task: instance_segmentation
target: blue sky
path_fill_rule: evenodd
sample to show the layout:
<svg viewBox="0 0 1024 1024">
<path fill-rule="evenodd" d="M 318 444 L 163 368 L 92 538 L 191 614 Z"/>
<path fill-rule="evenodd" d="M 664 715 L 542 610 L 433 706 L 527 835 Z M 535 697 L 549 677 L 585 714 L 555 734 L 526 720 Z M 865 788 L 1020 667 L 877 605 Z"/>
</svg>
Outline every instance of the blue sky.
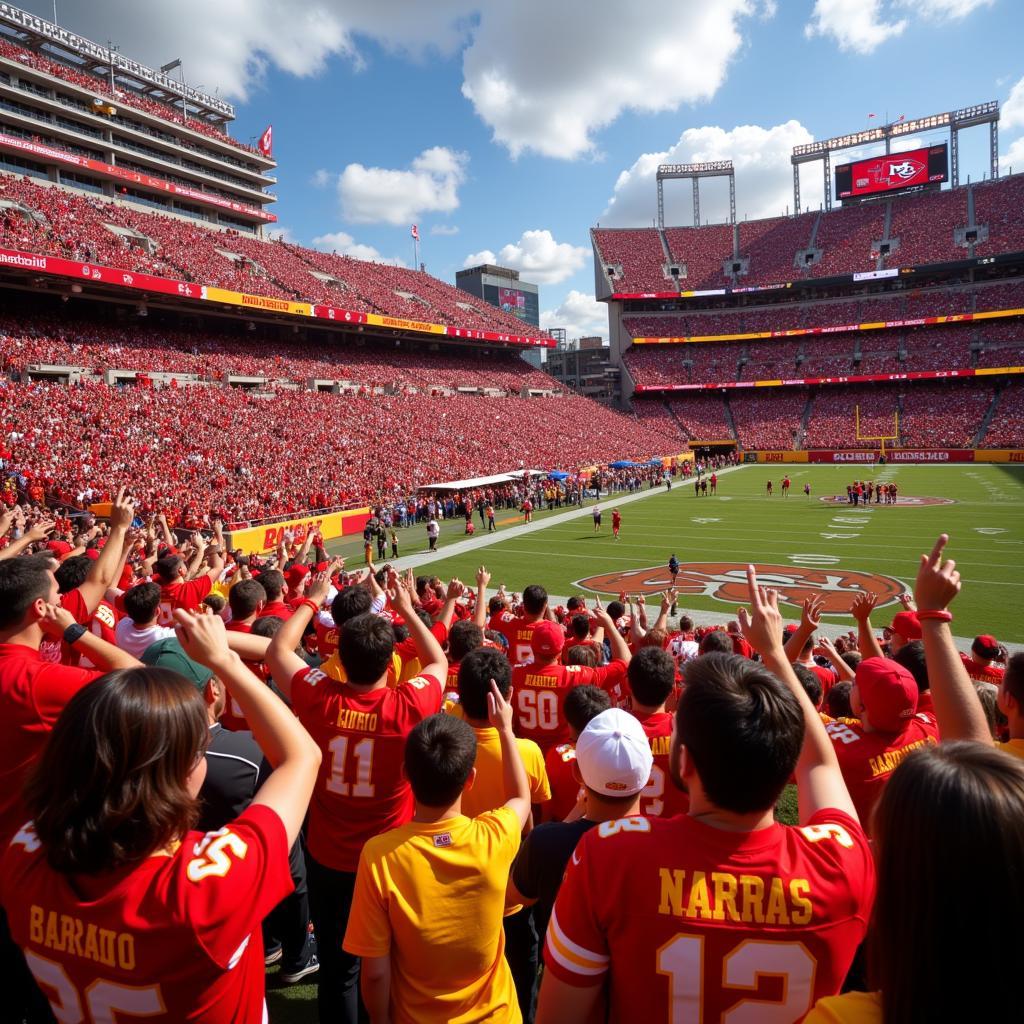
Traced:
<svg viewBox="0 0 1024 1024">
<path fill-rule="evenodd" d="M 231 133 L 247 140 L 273 123 L 279 182 L 275 212 L 292 240 L 412 264 L 411 222 L 421 227 L 420 257 L 432 274 L 450 281 L 470 257 L 497 257 L 540 285 L 545 326 L 568 326 L 571 336 L 603 329 L 601 308 L 595 305 L 588 229 L 595 224 L 649 225 L 655 213 L 654 165 L 665 160 L 735 159 L 739 217 L 779 214 L 793 201 L 788 155 L 794 144 L 850 131 L 903 114 L 910 118 L 991 99 L 1004 103 L 1001 154 L 1024 171 L 1024 3 L 1012 0 L 682 0 L 670 5 L 642 0 L 520 0 L 513 4 L 484 0 L 230 0 L 140 4 L 128 0 L 58 1 L 59 22 L 153 65 L 181 56 L 187 79 L 235 102 L 237 119 Z M 987 131 L 976 129 L 961 136 L 961 174 L 979 178 L 987 171 Z M 669 222 L 690 223 L 690 188 L 667 189 Z M 710 219 L 724 220 L 726 189 L 711 182 L 702 191 L 702 210 Z M 804 206 L 821 203 L 820 170 L 803 178 Z M 52 18 L 52 0 L 25 5 L 37 14 Z"/>
</svg>

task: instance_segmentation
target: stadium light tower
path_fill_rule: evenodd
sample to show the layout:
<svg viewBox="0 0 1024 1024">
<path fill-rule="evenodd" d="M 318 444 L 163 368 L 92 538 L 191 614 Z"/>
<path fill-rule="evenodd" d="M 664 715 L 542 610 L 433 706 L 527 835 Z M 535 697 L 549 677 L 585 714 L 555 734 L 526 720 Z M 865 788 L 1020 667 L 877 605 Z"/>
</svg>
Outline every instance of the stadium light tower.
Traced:
<svg viewBox="0 0 1024 1024">
<path fill-rule="evenodd" d="M 663 230 L 665 226 L 664 209 L 663 181 L 670 179 L 690 179 L 692 183 L 694 227 L 700 227 L 699 179 L 711 177 L 728 177 L 729 181 L 730 212 L 729 223 L 736 224 L 735 177 L 732 160 L 699 163 L 659 165 L 656 176 L 657 185 L 658 227 Z"/>
<path fill-rule="evenodd" d="M 799 215 L 801 208 L 799 170 L 802 163 L 823 161 L 825 210 L 832 210 L 831 154 L 840 151 L 883 142 L 886 154 L 890 153 L 893 139 L 912 136 L 921 132 L 933 132 L 937 129 L 948 129 L 950 134 L 950 182 L 952 187 L 959 186 L 959 157 L 958 142 L 959 132 L 963 129 L 985 124 L 989 124 L 990 177 L 999 177 L 998 154 L 998 125 L 1000 110 L 997 100 L 911 120 L 896 121 L 880 127 L 852 133 L 794 147 L 791 156 L 794 185 L 794 212 Z"/>
</svg>

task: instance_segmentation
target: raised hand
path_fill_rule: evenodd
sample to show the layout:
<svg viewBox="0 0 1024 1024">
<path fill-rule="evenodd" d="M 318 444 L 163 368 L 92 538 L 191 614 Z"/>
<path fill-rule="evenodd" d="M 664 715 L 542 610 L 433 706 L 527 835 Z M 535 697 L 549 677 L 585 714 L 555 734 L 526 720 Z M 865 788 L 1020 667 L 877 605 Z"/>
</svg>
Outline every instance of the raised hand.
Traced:
<svg viewBox="0 0 1024 1024">
<path fill-rule="evenodd" d="M 76 622 L 74 616 L 59 604 L 53 604 L 47 603 L 43 617 L 39 621 L 40 626 L 47 635 L 54 638 L 61 638 L 65 630 Z"/>
<path fill-rule="evenodd" d="M 948 535 L 940 534 L 930 554 L 922 554 L 915 584 L 914 593 L 918 608 L 922 611 L 945 610 L 960 591 L 961 587 L 960 573 L 955 569 L 955 560 L 942 560 L 943 551 L 949 539 Z"/>
<path fill-rule="evenodd" d="M 750 610 L 744 607 L 738 608 L 738 617 L 742 633 L 754 650 L 764 658 L 770 653 L 781 653 L 782 617 L 778 609 L 778 594 L 776 590 L 763 588 L 758 585 L 756 571 L 753 565 L 748 565 L 747 570 L 748 591 L 750 596 Z"/>
<path fill-rule="evenodd" d="M 490 582 L 492 577 L 490 572 L 485 568 L 487 567 L 481 565 L 476 572 L 476 580 L 477 586 L 486 588 Z"/>
<path fill-rule="evenodd" d="M 488 719 L 491 726 L 500 730 L 504 729 L 511 732 L 513 727 L 513 709 L 511 703 L 512 692 L 510 689 L 508 701 L 502 697 L 494 679 L 490 679 L 490 691 L 488 695 Z"/>
<path fill-rule="evenodd" d="M 137 503 L 134 498 L 126 497 L 126 489 L 123 485 L 119 490 L 112 504 L 110 516 L 110 524 L 112 528 L 128 528 L 135 518 Z"/>
<path fill-rule="evenodd" d="M 225 624 L 219 615 L 207 614 L 196 614 L 177 608 L 173 613 L 176 624 L 176 634 L 187 655 L 193 660 L 215 671 L 227 661 L 231 660 L 232 655 L 227 643 Z"/>
<path fill-rule="evenodd" d="M 809 627 L 811 631 L 817 630 L 820 624 L 820 619 L 824 603 L 823 599 L 819 597 L 812 597 L 807 599 L 803 602 L 801 618 L 801 626 Z"/>
<path fill-rule="evenodd" d="M 865 593 L 857 595 L 854 599 L 851 608 L 851 613 L 854 619 L 859 623 L 866 622 L 870 617 L 871 613 L 875 607 L 878 599 L 876 595 Z"/>
</svg>

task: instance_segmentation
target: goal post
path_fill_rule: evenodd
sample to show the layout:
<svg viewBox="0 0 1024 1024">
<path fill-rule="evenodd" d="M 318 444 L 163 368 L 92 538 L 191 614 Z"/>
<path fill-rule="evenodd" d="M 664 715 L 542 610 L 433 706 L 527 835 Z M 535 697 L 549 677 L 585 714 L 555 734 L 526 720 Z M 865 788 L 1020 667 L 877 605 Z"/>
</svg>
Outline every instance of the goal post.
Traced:
<svg viewBox="0 0 1024 1024">
<path fill-rule="evenodd" d="M 886 454 L 886 442 L 898 443 L 899 433 L 899 410 L 893 412 L 893 433 L 886 435 L 879 435 L 869 436 L 861 433 L 861 425 L 859 403 L 855 407 L 855 428 L 857 441 L 877 442 L 880 447 L 880 454 L 883 458 Z"/>
</svg>

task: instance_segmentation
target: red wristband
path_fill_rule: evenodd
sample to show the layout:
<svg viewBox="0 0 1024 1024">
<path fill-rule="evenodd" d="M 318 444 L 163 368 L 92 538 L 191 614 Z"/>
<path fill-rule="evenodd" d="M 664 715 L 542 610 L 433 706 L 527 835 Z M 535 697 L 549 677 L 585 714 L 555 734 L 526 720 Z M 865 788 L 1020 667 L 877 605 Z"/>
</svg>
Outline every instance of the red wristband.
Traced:
<svg viewBox="0 0 1024 1024">
<path fill-rule="evenodd" d="M 304 598 L 298 602 L 296 608 L 303 607 L 308 607 L 311 611 L 313 615 L 316 615 L 320 609 L 318 604 L 310 599 Z"/>
<path fill-rule="evenodd" d="M 953 621 L 953 614 L 946 610 L 924 610 L 916 613 L 919 620 L 934 620 L 947 623 Z"/>
</svg>

